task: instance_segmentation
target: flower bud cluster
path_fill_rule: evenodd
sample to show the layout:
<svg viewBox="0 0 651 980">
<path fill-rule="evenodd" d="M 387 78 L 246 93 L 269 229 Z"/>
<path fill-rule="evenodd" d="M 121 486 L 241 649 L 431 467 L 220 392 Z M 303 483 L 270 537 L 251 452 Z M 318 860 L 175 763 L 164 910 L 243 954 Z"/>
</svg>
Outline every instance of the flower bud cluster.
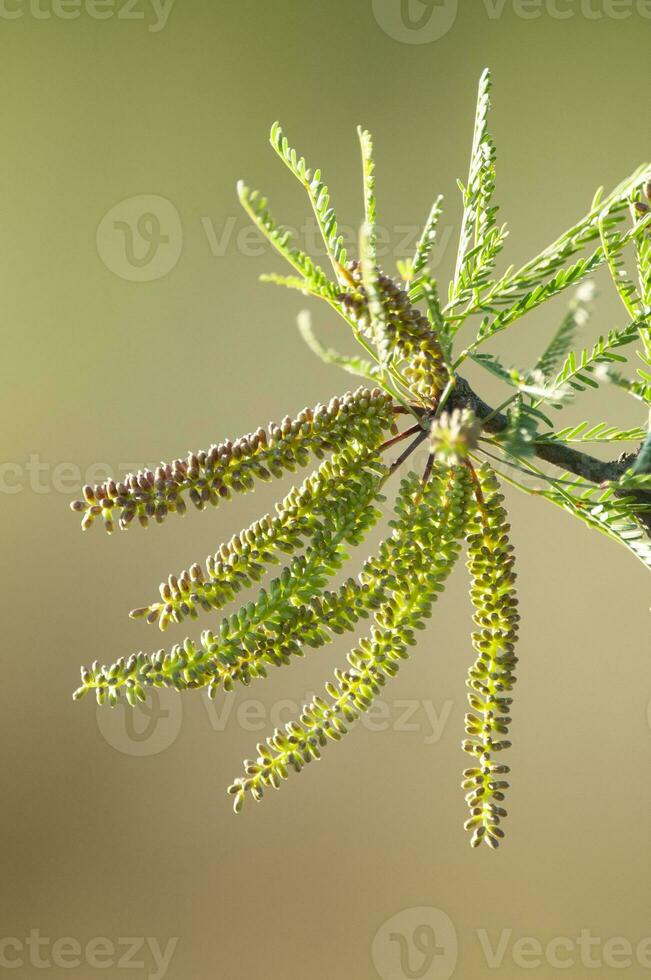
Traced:
<svg viewBox="0 0 651 980">
<path fill-rule="evenodd" d="M 321 623 L 328 628 L 341 631 L 347 622 L 356 622 L 355 609 L 365 605 L 372 607 L 377 595 L 361 581 L 323 598 L 323 606 L 313 601 L 322 595 L 328 580 L 341 568 L 346 557 L 345 544 L 357 545 L 381 515 L 375 503 L 382 499 L 380 489 L 386 470 L 376 454 L 355 469 L 350 467 L 345 482 L 323 512 L 306 555 L 296 556 L 257 598 L 222 620 L 217 632 L 204 631 L 199 646 L 189 639 L 167 651 L 160 650 L 152 654 L 138 653 L 106 667 L 96 663 L 81 672 L 82 684 L 73 695 L 77 700 L 94 689 L 99 703 L 115 704 L 123 692 L 131 704 L 144 699 L 147 686 L 170 687 L 179 691 L 209 686 L 213 696 L 220 684 L 230 691 L 235 680 L 247 685 L 253 677 L 265 676 L 267 666 L 288 663 L 290 653 L 299 653 L 302 646 L 291 637 L 305 625 L 307 639 L 317 640 L 317 632 L 309 633 L 307 620 L 298 607 L 310 605 L 313 613 L 322 615 Z"/>
<path fill-rule="evenodd" d="M 145 528 L 152 518 L 160 524 L 170 512 L 184 514 L 187 508 L 185 494 L 197 509 L 202 510 L 209 504 L 215 506 L 235 493 L 244 493 L 254 489 L 256 480 L 269 481 L 306 464 L 311 455 L 321 459 L 326 453 L 341 449 L 356 439 L 370 447 L 379 445 L 383 432 L 394 425 L 390 397 L 380 389 L 361 389 L 334 398 L 327 404 L 305 409 L 293 420 L 288 416 L 278 425 L 273 423 L 233 442 L 228 440 L 205 451 L 190 452 L 185 460 L 177 459 L 171 463 L 161 463 L 155 470 L 147 469 L 129 475 L 122 481 L 107 480 L 104 484 L 83 487 L 83 498 L 70 504 L 73 510 L 82 514 L 82 528 L 88 529 L 97 518 L 101 518 L 107 531 L 112 532 L 117 524 L 121 530 L 127 529 L 136 517 Z"/>
<path fill-rule="evenodd" d="M 430 433 L 430 448 L 439 463 L 449 466 L 457 466 L 465 462 L 472 451 L 476 449 L 481 431 L 481 423 L 469 409 L 455 409 L 451 412 L 444 411 L 440 416 L 432 421 Z"/>
<path fill-rule="evenodd" d="M 236 779 L 228 790 L 234 797 L 234 810 L 240 812 L 247 792 L 259 801 L 268 787 L 278 788 L 292 769 L 297 772 L 314 759 L 320 758 L 322 748 L 331 740 L 338 741 L 381 692 L 387 680 L 398 672 L 400 661 L 408 657 L 407 648 L 415 643 L 415 631 L 422 628 L 460 552 L 470 493 L 470 482 L 464 467 L 443 475 L 435 474 L 425 488 L 413 473 L 403 481 L 397 503 L 393 536 L 384 542 L 377 557 L 366 562 L 366 575 L 383 579 L 388 596 L 375 612 L 375 623 L 368 637 L 361 640 L 348 656 L 348 668 L 335 671 L 334 681 L 326 684 L 325 697 L 316 697 L 305 707 L 298 721 L 290 722 L 257 746 L 258 758 L 244 762 L 245 777 Z"/>
<path fill-rule="evenodd" d="M 509 766 L 495 761 L 494 756 L 511 746 L 507 738 L 511 721 L 510 714 L 517 659 L 514 652 L 520 618 L 517 611 L 513 550 L 508 535 L 510 529 L 495 472 L 485 463 L 477 472 L 479 487 L 476 504 L 472 511 L 467 535 L 469 568 L 471 575 L 471 597 L 475 609 L 474 620 L 478 628 L 471 637 L 477 657 L 467 676 L 468 700 L 472 710 L 465 717 L 466 732 L 469 737 L 463 744 L 463 749 L 473 757 L 474 765 L 464 771 L 463 788 L 467 791 L 466 800 L 470 809 L 470 817 L 464 826 L 472 832 L 471 843 L 475 847 L 484 842 L 495 849 L 504 835 L 500 822 L 507 812 L 502 805 L 509 784 L 505 777 L 509 771 Z"/>
<path fill-rule="evenodd" d="M 385 329 L 390 344 L 397 354 L 397 361 L 405 363 L 400 365 L 402 374 L 413 391 L 426 405 L 433 405 L 448 379 L 443 351 L 426 316 L 410 304 L 408 295 L 391 277 L 381 274 L 377 277 L 377 288 L 385 313 Z M 344 314 L 358 326 L 364 336 L 373 341 L 374 336 L 366 291 L 362 283 L 361 268 L 359 262 L 351 262 L 348 267 L 355 286 L 353 291 L 341 293 L 338 298 Z"/>
<path fill-rule="evenodd" d="M 242 590 L 261 580 L 270 565 L 279 565 L 282 556 L 297 552 L 311 539 L 345 482 L 379 460 L 375 452 L 357 443 L 327 460 L 298 487 L 292 488 L 282 502 L 276 505 L 276 515 L 268 514 L 233 536 L 229 542 L 222 544 L 217 552 L 206 559 L 205 572 L 197 562 L 177 576 L 172 575 L 160 585 L 161 601 L 133 610 L 130 614 L 132 618 L 143 618 L 151 623 L 158 622 L 160 629 L 165 630 L 170 623 L 179 623 L 189 616 L 196 620 L 199 610 L 210 611 L 222 608 Z"/>
</svg>

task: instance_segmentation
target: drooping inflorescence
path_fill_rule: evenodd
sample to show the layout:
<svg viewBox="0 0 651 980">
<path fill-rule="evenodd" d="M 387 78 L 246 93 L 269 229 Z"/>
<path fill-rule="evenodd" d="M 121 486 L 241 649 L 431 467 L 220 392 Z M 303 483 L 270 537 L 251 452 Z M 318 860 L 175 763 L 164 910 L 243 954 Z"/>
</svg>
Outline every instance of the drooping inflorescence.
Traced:
<svg viewBox="0 0 651 980">
<path fill-rule="evenodd" d="M 445 298 L 429 268 L 442 209 L 437 197 L 412 257 L 398 264 L 398 279 L 379 268 L 375 161 L 371 134 L 360 128 L 364 211 L 358 260 L 349 260 L 326 182 L 291 146 L 277 122 L 271 129 L 271 146 L 307 192 L 334 276 L 330 276 L 297 245 L 290 230 L 276 224 L 263 195 L 239 182 L 239 199 L 254 223 L 293 270 L 288 277 L 273 272 L 263 278 L 325 301 L 347 323 L 364 354 L 347 355 L 317 339 L 306 311 L 298 318 L 302 337 L 322 360 L 363 378 L 373 389 L 361 388 L 241 438 L 83 490 L 83 499 L 73 502 L 85 529 L 100 518 L 108 532 L 186 512 L 188 501 L 202 511 L 319 459 L 320 463 L 267 514 L 214 549 L 203 566 L 197 563 L 160 584 L 160 597 L 130 612 L 132 618 L 166 627 L 220 612 L 220 618 L 194 639 L 82 669 L 75 700 L 93 691 L 99 704 L 144 701 L 152 688 L 205 691 L 211 699 L 250 683 L 369 621 L 364 637 L 355 639 L 345 665 L 294 721 L 270 734 L 229 789 L 238 812 L 249 794 L 256 800 L 320 755 L 328 741 L 338 741 L 377 698 L 408 655 L 464 546 L 467 550 L 475 626 L 472 642 L 476 657 L 467 677 L 469 706 L 463 747 L 474 763 L 463 772 L 472 845 L 501 843 L 508 767 L 495 757 L 508 747 L 518 616 L 509 526 L 492 460 L 504 464 L 503 479 L 526 493 L 536 493 L 615 540 L 651 569 L 651 483 L 648 422 L 630 428 L 584 422 L 556 430 L 544 410 L 547 403 L 558 410 L 568 396 L 608 381 L 651 407 L 651 166 L 642 167 L 606 197 L 597 194 L 588 213 L 536 257 L 497 276 L 494 271 L 508 232 L 495 218 L 495 146 L 486 128 L 492 80 L 486 71 L 481 76 L 469 173 L 462 189 L 463 217 L 454 273 Z M 561 324 L 531 368 L 509 366 L 478 347 L 540 305 L 580 282 L 581 287 Z M 587 276 L 602 264 L 609 268 L 630 319 L 580 352 L 573 351 L 577 330 L 586 324 L 593 295 Z M 349 554 L 381 517 L 389 478 L 424 444 L 429 450 L 422 473 L 409 472 L 401 481 L 388 534 L 357 574 L 333 584 Z M 468 358 L 509 388 L 509 396 L 492 410 L 457 372 Z M 642 447 L 625 462 L 605 463 L 574 448 L 577 443 L 639 441 Z M 626 360 L 620 350 L 640 339 L 638 377 L 625 378 L 613 365 Z M 274 568 L 277 576 L 231 613 L 225 608 Z M 475 317 L 475 338 L 454 352 L 457 333 Z M 634 247 L 637 284 L 622 266 L 627 245 Z M 555 478 L 537 464 L 542 460 L 573 475 Z M 409 439 L 391 462 L 386 455 Z M 410 422 L 399 432 L 396 420 L 406 416 Z"/>
<path fill-rule="evenodd" d="M 246 493 L 254 488 L 257 480 L 268 481 L 305 465 L 311 457 L 322 458 L 326 453 L 346 446 L 356 440 L 371 446 L 378 442 L 383 431 L 393 424 L 390 400 L 383 391 L 360 388 L 356 392 L 333 398 L 328 404 L 305 409 L 293 420 L 288 416 L 279 424 L 271 423 L 267 430 L 261 428 L 232 442 L 227 440 L 205 451 L 189 452 L 186 459 L 160 464 L 155 470 L 144 469 L 120 482 L 112 480 L 82 489 L 85 497 L 72 503 L 72 509 L 83 514 L 82 528 L 89 528 L 97 517 L 101 517 L 108 532 L 114 531 L 116 521 L 120 529 L 127 529 L 135 517 L 146 527 L 152 518 L 160 524 L 169 513 L 184 514 L 187 508 L 185 494 L 199 511 L 210 505 L 215 506 L 237 493 Z"/>
<path fill-rule="evenodd" d="M 377 580 L 385 579 L 386 599 L 375 612 L 375 624 L 369 634 L 348 655 L 348 668 L 335 671 L 334 681 L 327 683 L 324 697 L 315 697 L 303 710 L 298 721 L 288 723 L 283 730 L 278 729 L 263 743 L 259 743 L 257 760 L 245 762 L 245 776 L 235 781 L 229 790 L 234 796 L 236 812 L 240 810 L 248 791 L 259 801 L 267 787 L 278 788 L 291 769 L 299 773 L 304 765 L 319 757 L 328 740 L 338 741 L 381 692 L 387 681 L 397 673 L 401 662 L 408 657 L 408 647 L 415 643 L 415 631 L 422 628 L 458 557 L 465 525 L 471 484 L 463 468 L 433 477 L 424 489 L 416 474 L 410 474 L 403 482 L 397 500 L 393 535 L 381 547 L 376 558 L 367 563 L 366 574 Z"/>
<path fill-rule="evenodd" d="M 136 699 L 144 699 L 144 690 L 151 686 L 174 688 L 179 691 L 207 687 L 213 697 L 221 684 L 229 691 L 234 681 L 249 682 L 253 677 L 265 676 L 267 666 L 288 663 L 290 653 L 300 653 L 301 644 L 293 642 L 288 620 L 295 625 L 295 632 L 302 636 L 303 623 L 295 618 L 301 607 L 319 598 L 329 578 L 339 570 L 347 556 L 346 545 L 357 545 L 381 515 L 376 505 L 383 499 L 380 491 L 387 471 L 376 453 L 368 452 L 353 462 L 344 451 L 333 460 L 332 470 L 346 475 L 315 524 L 308 554 L 295 556 L 279 577 L 272 581 L 268 590 L 262 590 L 256 602 L 250 602 L 222 621 L 217 632 L 204 631 L 199 646 L 189 639 L 182 644 L 175 644 L 168 653 L 161 649 L 150 655 L 139 653 L 105 666 L 96 663 L 81 672 L 82 685 L 76 692 L 77 699 L 94 689 L 99 703 L 116 703 L 123 692 L 131 703 Z M 338 627 L 357 603 L 373 598 L 360 582 L 359 588 L 354 584 L 324 598 L 321 610 L 331 626 Z M 319 639 L 318 632 L 311 637 L 306 629 L 303 639 Z"/>
<path fill-rule="evenodd" d="M 220 609 L 234 598 L 242 590 L 261 580 L 270 565 L 278 565 L 282 558 L 299 550 L 318 533 L 331 507 L 331 501 L 346 488 L 346 483 L 358 473 L 369 467 L 376 457 L 371 443 L 371 448 L 361 443 L 354 443 L 331 460 L 327 460 L 298 487 L 292 488 L 282 502 L 276 506 L 276 514 L 265 516 L 231 538 L 229 542 L 222 544 L 217 552 L 206 559 L 205 572 L 197 562 L 177 575 L 172 575 L 160 585 L 161 600 L 131 611 L 131 617 L 158 623 L 162 631 L 171 623 L 178 623 L 187 617 L 196 618 L 200 610 L 207 612 Z"/>
<path fill-rule="evenodd" d="M 510 768 L 494 757 L 512 744 L 506 738 L 509 732 L 511 704 L 517 658 L 514 653 L 519 621 L 514 584 L 515 580 L 513 551 L 508 535 L 510 529 L 495 474 L 485 463 L 476 472 L 475 502 L 471 510 L 466 536 L 468 547 L 468 566 L 471 576 L 471 596 L 475 611 L 474 620 L 477 628 L 471 639 L 477 656 L 468 676 L 468 699 L 471 710 L 465 717 L 467 739 L 462 747 L 474 760 L 474 765 L 464 771 L 464 788 L 471 815 L 465 825 L 472 833 L 471 843 L 476 847 L 483 841 L 495 848 L 504 834 L 499 824 L 506 813 L 502 805 L 508 784 L 505 778 Z"/>
<path fill-rule="evenodd" d="M 426 404 L 435 403 L 448 378 L 444 354 L 439 341 L 427 317 L 410 303 L 408 292 L 387 275 L 378 274 L 376 281 L 379 298 L 385 312 L 385 330 L 399 366 L 404 361 L 403 375 L 411 390 Z M 369 340 L 373 339 L 371 316 L 366 288 L 362 281 L 360 262 L 353 261 L 347 266 L 355 288 L 340 293 L 338 297 L 344 312 L 359 328 L 362 334 Z"/>
</svg>

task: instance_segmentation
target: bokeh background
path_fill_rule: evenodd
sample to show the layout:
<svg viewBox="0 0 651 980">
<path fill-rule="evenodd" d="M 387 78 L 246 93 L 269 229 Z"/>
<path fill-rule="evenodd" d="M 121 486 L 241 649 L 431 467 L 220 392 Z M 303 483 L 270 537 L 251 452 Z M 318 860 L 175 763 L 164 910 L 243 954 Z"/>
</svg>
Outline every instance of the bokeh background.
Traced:
<svg viewBox="0 0 651 980">
<path fill-rule="evenodd" d="M 155 628 L 128 621 L 127 610 L 153 598 L 162 577 L 212 553 L 221 541 L 268 509 L 284 487 L 265 487 L 225 508 L 108 538 L 98 525 L 84 536 L 68 506 L 80 482 L 182 454 L 290 414 L 355 384 L 316 360 L 299 342 L 294 319 L 305 298 L 258 282 L 258 274 L 282 265 L 248 230 L 233 190 L 239 176 L 269 192 L 276 215 L 301 228 L 309 204 L 267 144 L 268 125 L 280 117 L 291 140 L 327 174 L 342 223 L 356 229 L 362 212 L 356 124 L 375 133 L 381 223 L 387 230 L 386 267 L 407 254 L 436 192 L 447 198 L 435 268 L 443 279 L 452 268 L 460 206 L 455 178 L 466 173 L 477 80 L 485 64 L 494 71 L 499 202 L 512 230 L 505 261 L 524 261 L 586 210 L 597 185 L 613 186 L 649 156 L 650 9 L 642 0 L 420 3 L 402 9 L 396 0 L 273 0 L 92 3 L 7 0 L 0 13 L 1 106 L 2 408 L 3 804 L 0 817 L 2 974 L 240 980 L 347 980 L 519 976 L 647 975 L 651 852 L 649 588 L 642 566 L 620 548 L 547 505 L 506 490 L 517 550 L 523 620 L 506 845 L 497 853 L 470 850 L 461 826 L 466 814 L 459 783 L 470 612 L 464 567 L 458 568 L 415 655 L 386 692 L 386 707 L 274 796 L 234 817 L 224 790 L 262 735 L 320 688 L 349 645 L 339 642 L 210 707 L 203 695 L 156 701 L 149 715 L 98 717 L 92 701 L 71 702 L 80 664 L 161 645 Z M 491 347 L 512 363 L 531 363 L 562 315 L 562 303 L 521 323 Z M 567 419 L 640 424 L 634 403 L 616 390 L 577 398 Z M 611 288 L 600 278 L 601 297 L 584 342 L 624 320 Z M 313 318 L 322 335 L 347 348 L 345 328 L 315 304 Z M 137 224 L 146 211 L 160 222 Z"/>
</svg>

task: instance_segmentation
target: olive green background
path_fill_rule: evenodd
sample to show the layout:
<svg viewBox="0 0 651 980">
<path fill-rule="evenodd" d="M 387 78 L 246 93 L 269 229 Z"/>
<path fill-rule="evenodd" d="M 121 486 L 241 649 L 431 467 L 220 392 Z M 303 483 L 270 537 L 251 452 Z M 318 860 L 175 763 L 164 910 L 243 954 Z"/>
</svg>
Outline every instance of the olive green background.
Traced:
<svg viewBox="0 0 651 980">
<path fill-rule="evenodd" d="M 342 222 L 356 227 L 362 214 L 356 124 L 375 133 L 381 222 L 391 234 L 387 268 L 441 190 L 447 198 L 436 270 L 445 278 L 453 262 L 460 200 L 454 179 L 467 169 L 477 78 L 486 63 L 494 71 L 499 202 L 512 230 L 504 262 L 524 261 L 587 209 L 596 186 L 613 186 L 649 155 L 649 18 L 620 4 L 559 3 L 572 17 L 507 2 L 502 9 L 467 0 L 444 37 L 420 44 L 415 29 L 399 41 L 383 30 L 381 3 L 320 0 L 222 3 L 178 0 L 160 31 L 149 3 L 134 7 L 145 19 L 44 16 L 6 1 L 23 16 L 0 19 L 1 91 L 2 470 L 3 780 L 1 937 L 23 943 L 32 929 L 49 938 L 49 968 L 31 963 L 28 947 L 5 946 L 7 976 L 147 977 L 156 973 L 149 952 L 140 968 L 112 965 L 58 967 L 51 957 L 54 940 L 134 937 L 179 938 L 166 975 L 170 980 L 357 980 L 449 977 L 443 965 L 454 951 L 449 927 L 429 968 L 413 932 L 434 913 L 406 912 L 396 920 L 411 959 L 395 960 L 399 939 L 373 938 L 386 921 L 408 909 L 435 908 L 449 915 L 459 943 L 455 977 L 527 976 L 516 939 L 561 940 L 559 959 L 574 958 L 574 968 L 562 970 L 544 951 L 536 977 L 646 976 L 640 961 L 620 970 L 604 942 L 619 936 L 634 945 L 651 934 L 651 761 L 648 581 L 635 559 L 547 504 L 508 491 L 523 613 L 507 840 L 499 853 L 468 848 L 459 780 L 470 613 L 464 567 L 458 568 L 415 655 L 386 692 L 387 713 L 325 752 L 323 760 L 235 819 L 224 791 L 277 713 L 320 687 L 348 649 L 341 641 L 238 693 L 228 716 L 221 699 L 209 714 L 203 694 L 163 704 L 164 717 L 140 718 L 153 742 L 129 729 L 118 710 L 104 738 L 91 700 L 71 702 L 80 664 L 162 644 L 156 628 L 128 621 L 127 610 L 154 598 L 161 577 L 203 557 L 272 504 L 282 487 L 267 487 L 220 510 L 108 537 L 97 526 L 84 536 L 67 506 L 91 467 L 150 464 L 252 429 L 352 386 L 355 380 L 319 363 L 299 342 L 294 319 L 305 298 L 258 282 L 258 274 L 282 263 L 246 236 L 233 189 L 241 176 L 270 193 L 275 214 L 298 226 L 308 213 L 307 200 L 267 144 L 268 126 L 279 117 L 291 139 L 328 177 Z M 120 201 L 157 194 L 176 208 L 182 224 L 167 247 L 182 251 L 164 276 L 142 283 L 124 258 L 124 237 L 95 239 L 102 217 Z M 520 324 L 493 346 L 514 363 L 531 362 L 562 315 L 562 303 Z M 577 398 L 566 417 L 639 425 L 636 405 L 616 390 Z M 583 334 L 585 343 L 625 318 L 604 278 L 598 312 Z M 314 305 L 315 323 L 323 336 L 348 349 L 344 325 Z M 501 966 L 490 968 L 477 930 L 496 944 L 501 930 L 511 930 Z M 588 928 L 603 945 L 590 947 L 598 967 L 584 965 L 575 939 Z M 427 710 L 445 717 L 441 738 L 433 736 Z M 101 261 L 103 247 L 123 274 Z M 482 378 L 487 397 L 498 389 Z"/>
</svg>

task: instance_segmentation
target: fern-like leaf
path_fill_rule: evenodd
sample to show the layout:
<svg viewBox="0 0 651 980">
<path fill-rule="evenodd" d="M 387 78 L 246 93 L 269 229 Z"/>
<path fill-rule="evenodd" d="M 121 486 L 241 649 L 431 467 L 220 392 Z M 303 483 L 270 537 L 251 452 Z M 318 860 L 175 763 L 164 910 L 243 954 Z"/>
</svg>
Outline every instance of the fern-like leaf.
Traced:
<svg viewBox="0 0 651 980">
<path fill-rule="evenodd" d="M 570 303 L 566 314 L 557 330 L 534 366 L 536 370 L 540 370 L 546 378 L 551 378 L 559 365 L 571 350 L 580 329 L 584 327 L 589 318 L 591 305 L 594 299 L 595 291 L 593 282 L 586 281 L 578 289 L 575 296 Z"/>
<path fill-rule="evenodd" d="M 602 247 L 612 279 L 620 298 L 630 317 L 634 319 L 640 316 L 642 311 L 636 289 L 636 285 L 627 270 L 621 250 L 612 249 L 611 237 L 602 219 L 599 224 Z"/>
<path fill-rule="evenodd" d="M 491 319 L 490 316 L 485 317 L 477 333 L 476 345 L 483 343 L 496 334 L 511 326 L 525 315 L 564 291 L 571 286 L 577 285 L 594 272 L 604 261 L 603 253 L 599 250 L 588 257 L 580 259 L 569 267 L 561 269 L 549 280 L 521 293 L 511 306 L 499 313 Z"/>
<path fill-rule="evenodd" d="M 599 442 L 607 443 L 623 441 L 640 441 L 645 438 L 646 430 L 640 427 L 636 427 L 629 429 L 623 429 L 603 423 L 592 425 L 586 420 L 576 425 L 567 427 L 548 433 L 542 433 L 542 437 L 550 441 L 569 444 L 574 443 Z"/>
<path fill-rule="evenodd" d="M 269 241 L 277 252 L 299 272 L 305 281 L 305 289 L 329 300 L 335 302 L 338 289 L 329 279 L 325 272 L 304 252 L 291 244 L 292 236 L 290 231 L 276 224 L 267 206 L 267 200 L 256 191 L 249 188 L 241 181 L 237 185 L 238 195 L 241 203 L 248 215 Z M 296 286 L 295 280 L 291 280 L 291 285 Z"/>
<path fill-rule="evenodd" d="M 651 541 L 643 528 L 634 516 L 637 503 L 633 497 L 617 496 L 613 487 L 603 490 L 587 485 L 581 478 L 577 478 L 570 486 L 556 485 L 540 491 L 541 495 L 577 518 L 588 527 L 599 531 L 631 552 L 647 569 L 651 571 Z"/>
<path fill-rule="evenodd" d="M 475 291 L 480 289 L 487 281 L 496 259 L 503 246 L 506 235 L 505 228 L 497 228 L 495 221 L 497 209 L 491 204 L 495 183 L 495 147 L 487 131 L 487 119 L 490 106 L 490 93 L 492 85 L 490 72 L 486 69 L 480 78 L 468 180 L 466 186 L 460 184 L 464 206 L 454 278 L 450 290 L 450 304 L 457 304 L 469 301 Z"/>
<path fill-rule="evenodd" d="M 302 311 L 298 318 L 298 325 L 301 336 L 307 345 L 317 357 L 325 363 L 335 365 L 351 374 L 359 376 L 375 383 L 381 382 L 382 372 L 380 366 L 357 355 L 345 355 L 332 348 L 326 348 L 319 340 L 314 333 L 310 315 L 308 311 Z"/>
<path fill-rule="evenodd" d="M 405 265 L 403 278 L 406 286 L 412 286 L 426 270 L 427 265 L 431 251 L 435 243 L 438 225 L 442 212 L 443 197 L 439 195 L 435 200 L 415 249 L 414 255 Z M 416 299 L 410 295 L 412 302 Z"/>
<path fill-rule="evenodd" d="M 651 311 L 651 233 L 640 235 L 636 240 L 636 258 L 638 274 L 639 289 L 642 307 L 648 312 Z M 638 220 L 649 211 L 637 211 Z M 651 194 L 650 192 L 647 198 L 651 205 Z M 646 185 L 651 193 L 651 183 Z M 649 204 L 644 206 L 648 208 Z"/>
<path fill-rule="evenodd" d="M 392 344 L 387 325 L 387 315 L 379 284 L 379 271 L 377 261 L 377 234 L 376 225 L 377 219 L 375 185 L 375 168 L 372 135 L 359 127 L 358 132 L 362 156 L 364 200 L 364 220 L 360 234 L 360 266 L 362 279 L 367 299 L 374 343 L 382 367 L 388 365 L 392 351 Z"/>
<path fill-rule="evenodd" d="M 330 204 L 330 194 L 328 188 L 322 180 L 320 170 L 312 171 L 308 168 L 304 158 L 299 156 L 289 144 L 279 123 L 275 122 L 271 127 L 270 140 L 272 146 L 289 169 L 307 191 L 317 223 L 338 281 L 343 284 L 347 283 L 346 267 L 346 250 L 343 243 L 343 238 L 338 232 L 338 223 L 334 209 Z"/>
<path fill-rule="evenodd" d="M 635 342 L 638 337 L 638 323 L 634 322 L 623 328 L 611 330 L 606 336 L 599 337 L 593 347 L 583 349 L 578 355 L 574 352 L 570 352 L 553 382 L 552 391 L 567 385 L 580 393 L 587 388 L 598 388 L 599 380 L 595 375 L 595 367 L 626 361 L 626 357 L 615 352 L 621 348 Z M 547 399 L 541 398 L 538 403 Z"/>
<path fill-rule="evenodd" d="M 619 185 L 604 199 L 597 195 L 590 210 L 573 226 L 536 256 L 516 270 L 510 269 L 497 281 L 486 298 L 492 305 L 506 305 L 543 285 L 558 273 L 572 257 L 600 238 L 603 231 L 610 232 L 621 224 L 628 216 L 630 196 L 645 178 L 651 175 L 651 164 L 647 163 L 637 169 L 632 175 Z M 640 230 L 632 230 L 612 237 L 611 246 L 614 255 L 631 240 L 639 238 Z M 595 268 L 603 262 L 605 257 L 602 247 L 595 254 Z"/>
</svg>

